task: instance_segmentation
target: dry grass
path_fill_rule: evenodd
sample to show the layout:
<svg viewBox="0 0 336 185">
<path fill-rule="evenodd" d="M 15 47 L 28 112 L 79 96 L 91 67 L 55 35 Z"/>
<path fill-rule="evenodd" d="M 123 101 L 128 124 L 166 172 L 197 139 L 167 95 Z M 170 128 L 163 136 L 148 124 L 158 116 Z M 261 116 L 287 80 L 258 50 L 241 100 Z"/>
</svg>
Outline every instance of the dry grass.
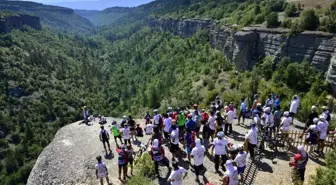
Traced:
<svg viewBox="0 0 336 185">
<path fill-rule="evenodd" d="M 287 2 L 292 3 L 298 4 L 299 3 L 305 6 L 302 8 L 306 9 L 311 8 L 316 8 L 317 6 L 321 6 L 323 8 L 329 7 L 330 5 L 333 1 L 334 0 L 287 0 Z"/>
</svg>

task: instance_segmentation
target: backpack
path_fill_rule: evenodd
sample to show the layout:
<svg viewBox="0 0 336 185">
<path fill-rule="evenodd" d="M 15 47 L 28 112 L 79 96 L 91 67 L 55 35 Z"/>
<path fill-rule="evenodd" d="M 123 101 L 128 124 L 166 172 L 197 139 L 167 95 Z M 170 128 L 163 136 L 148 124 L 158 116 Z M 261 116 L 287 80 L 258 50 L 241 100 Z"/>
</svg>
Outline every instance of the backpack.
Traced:
<svg viewBox="0 0 336 185">
<path fill-rule="evenodd" d="M 102 140 L 108 140 L 108 134 L 106 130 L 102 130 L 101 133 Z"/>
</svg>

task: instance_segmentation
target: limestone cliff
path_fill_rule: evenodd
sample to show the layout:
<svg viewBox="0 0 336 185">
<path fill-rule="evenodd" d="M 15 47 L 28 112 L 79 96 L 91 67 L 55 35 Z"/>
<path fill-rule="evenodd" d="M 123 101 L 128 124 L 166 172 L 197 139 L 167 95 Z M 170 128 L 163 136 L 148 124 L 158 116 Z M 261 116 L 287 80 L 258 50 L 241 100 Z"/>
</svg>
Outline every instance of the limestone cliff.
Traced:
<svg viewBox="0 0 336 185">
<path fill-rule="evenodd" d="M 36 16 L 21 14 L 15 14 L 17 15 L 13 15 L 2 17 L 0 17 L 0 33 L 7 33 L 14 29 L 20 29 L 20 30 L 24 28 L 24 26 L 29 26 L 37 30 L 41 30 L 42 28 L 40 22 L 40 18 Z"/>
<path fill-rule="evenodd" d="M 290 36 L 288 35 L 289 30 L 283 29 L 265 29 L 253 27 L 248 27 L 236 32 L 232 29 L 228 27 L 221 27 L 217 25 L 217 21 L 207 20 L 203 20 L 183 19 L 179 20 L 169 19 L 163 19 L 159 20 L 155 19 L 151 19 L 148 24 L 153 27 L 157 27 L 165 31 L 169 31 L 173 33 L 184 37 L 188 37 L 194 34 L 199 29 L 204 29 L 209 31 L 211 45 L 220 50 L 230 59 L 234 62 L 238 70 L 251 69 L 257 60 L 261 57 L 272 55 L 277 59 L 281 57 L 289 57 L 293 61 L 301 61 L 306 58 L 311 64 L 324 71 L 325 71 L 329 68 L 330 60 L 336 48 L 336 41 L 333 34 L 321 32 L 305 32 Z"/>
</svg>

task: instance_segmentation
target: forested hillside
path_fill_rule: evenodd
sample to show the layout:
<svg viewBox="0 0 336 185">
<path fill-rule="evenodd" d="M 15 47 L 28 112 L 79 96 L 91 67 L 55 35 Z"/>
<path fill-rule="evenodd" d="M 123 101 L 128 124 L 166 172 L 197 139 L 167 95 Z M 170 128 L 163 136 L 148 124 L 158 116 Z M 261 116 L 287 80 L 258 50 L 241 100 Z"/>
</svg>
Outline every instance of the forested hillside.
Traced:
<svg viewBox="0 0 336 185">
<path fill-rule="evenodd" d="M 262 100 L 269 94 L 273 92 L 281 96 L 282 107 L 287 108 L 291 96 L 298 93 L 301 98 L 299 119 L 304 120 L 309 112 L 312 102 L 321 106 L 325 104 L 325 97 L 331 93 L 331 88 L 324 80 L 324 74 L 310 66 L 308 62 L 292 61 L 285 58 L 276 64 L 271 56 L 261 59 L 252 71 L 237 73 L 233 64 L 226 58 L 222 52 L 210 47 L 209 34 L 205 31 L 199 31 L 191 38 L 182 38 L 147 26 L 147 18 L 174 17 L 207 18 L 223 20 L 231 24 L 250 25 L 265 19 L 270 11 L 284 11 L 288 5 L 281 0 L 264 1 L 254 0 L 247 1 L 233 0 L 229 1 L 185 0 L 157 0 L 130 10 L 116 11 L 112 9 L 105 10 L 105 14 L 94 12 L 76 11 L 81 17 L 69 9 L 28 2 L 10 1 L 0 1 L 0 8 L 16 12 L 23 11 L 39 15 L 44 26 L 42 32 L 27 28 L 22 31 L 15 30 L 10 33 L 0 35 L 0 88 L 2 93 L 0 97 L 0 185 L 25 184 L 35 160 L 44 147 L 49 143 L 58 129 L 64 125 L 81 119 L 81 108 L 85 105 L 89 107 L 91 113 L 119 117 L 125 114 L 140 116 L 148 109 L 159 108 L 162 112 L 169 106 L 188 106 L 196 102 L 205 108 L 218 94 L 226 101 L 231 101 L 238 104 L 241 97 L 251 98 L 255 93 L 259 93 Z M 93 32 L 91 23 L 85 17 L 98 25 L 104 25 Z"/>
</svg>

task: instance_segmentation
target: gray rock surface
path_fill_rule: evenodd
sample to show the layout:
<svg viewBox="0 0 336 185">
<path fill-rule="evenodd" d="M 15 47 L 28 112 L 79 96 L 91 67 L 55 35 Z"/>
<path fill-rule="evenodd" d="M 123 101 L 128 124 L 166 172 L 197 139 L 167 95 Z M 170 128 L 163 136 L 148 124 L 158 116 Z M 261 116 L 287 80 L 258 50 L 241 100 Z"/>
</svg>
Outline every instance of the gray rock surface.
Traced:
<svg viewBox="0 0 336 185">
<path fill-rule="evenodd" d="M 37 30 L 41 30 L 42 28 L 40 22 L 40 18 L 36 16 L 20 14 L 16 15 L 10 16 L 4 18 L 0 18 L 0 33 L 7 33 L 14 29 L 23 29 L 25 25 L 26 26 L 29 26 Z"/>
</svg>

